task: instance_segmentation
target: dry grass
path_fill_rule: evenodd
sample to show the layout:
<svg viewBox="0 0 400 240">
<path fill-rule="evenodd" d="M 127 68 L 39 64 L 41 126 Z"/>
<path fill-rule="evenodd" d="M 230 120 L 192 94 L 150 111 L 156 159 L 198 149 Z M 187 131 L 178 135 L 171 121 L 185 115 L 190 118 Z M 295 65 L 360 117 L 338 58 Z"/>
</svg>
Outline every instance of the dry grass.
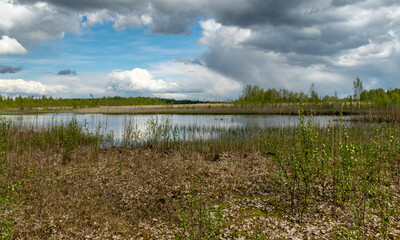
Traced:
<svg viewBox="0 0 400 240">
<path fill-rule="evenodd" d="M 172 237 L 174 231 L 179 225 L 178 207 L 184 204 L 183 194 L 189 187 L 192 181 L 200 184 L 200 174 L 203 178 L 201 191 L 209 204 L 220 204 L 230 200 L 233 196 L 244 197 L 258 191 L 263 184 L 265 170 L 272 163 L 256 153 L 245 157 L 243 153 L 225 153 L 215 162 L 208 161 L 200 154 L 183 154 L 178 151 L 167 151 L 161 152 L 148 149 L 127 149 L 113 148 L 102 150 L 96 159 L 92 157 L 90 149 L 80 148 L 69 164 L 63 164 L 60 155 L 37 152 L 31 155 L 25 154 L 17 157 L 17 153 L 9 153 L 7 159 L 18 159 L 18 161 L 9 161 L 14 172 L 13 178 L 18 179 L 32 170 L 36 172 L 23 187 L 21 196 L 25 197 L 15 230 L 16 238 L 34 239 L 83 238 L 96 238 L 118 237 L 122 239 L 139 237 L 152 238 Z"/>
<path fill-rule="evenodd" d="M 236 151 L 220 153 L 215 161 L 209 159 L 208 155 L 194 152 L 188 153 L 181 150 L 166 150 L 160 151 L 147 148 L 128 149 L 115 147 L 102 150 L 95 156 L 90 148 L 83 147 L 75 150 L 72 160 L 66 164 L 62 164 L 61 154 L 37 151 L 23 154 L 13 151 L 6 156 L 13 172 L 12 179 L 19 179 L 32 171 L 36 172 L 23 187 L 21 196 L 25 198 L 16 221 L 14 238 L 19 239 L 172 239 L 182 231 L 178 210 L 184 207 L 187 193 L 192 183 L 203 197 L 206 206 L 220 209 L 222 214 L 228 220 L 218 238 L 231 239 L 272 239 L 280 237 L 294 239 L 314 238 L 331 239 L 332 233 L 344 226 L 351 225 L 351 216 L 342 209 L 335 207 L 327 202 L 313 205 L 302 223 L 294 222 L 289 209 L 289 203 L 282 192 L 282 186 L 277 185 L 274 179 L 275 166 L 271 159 L 258 152 L 249 153 Z M 392 235 L 400 237 L 400 232 L 393 230 Z M 336 219 L 331 216 L 332 210 L 336 211 Z M 371 236 L 379 237 L 378 233 L 370 232 Z"/>
<path fill-rule="evenodd" d="M 337 239 L 353 238 L 378 239 L 396 239 L 400 238 L 400 214 L 393 212 L 376 212 L 390 210 L 392 206 L 400 206 L 400 167 L 399 156 L 400 126 L 374 133 L 374 127 L 349 129 L 348 148 L 343 147 L 344 128 L 332 128 L 334 135 L 328 135 L 328 128 L 314 129 L 253 130 L 251 134 L 211 140 L 200 140 L 196 142 L 151 142 L 139 147 L 98 147 L 96 136 L 88 136 L 72 121 L 63 127 L 57 127 L 35 131 L 35 129 L 1 126 L 0 135 L 7 140 L 6 153 L 6 162 L 10 169 L 9 174 L 0 184 L 2 188 L 23 178 L 28 178 L 21 188 L 19 197 L 23 202 L 19 207 L 15 222 L 13 238 L 18 239 L 181 239 L 187 236 L 197 240 L 201 234 L 208 234 L 209 229 L 199 228 L 193 219 L 184 220 L 183 216 L 197 216 L 200 221 L 216 220 L 210 224 L 217 239 L 332 239 L 337 234 Z M 334 175 L 346 159 L 371 161 L 372 176 L 377 177 L 373 185 L 375 193 L 363 193 L 365 170 L 357 166 L 369 167 L 368 162 L 350 165 L 353 169 L 352 190 L 348 192 L 354 199 L 341 202 L 334 188 L 339 186 Z M 305 160 L 322 159 L 327 165 L 324 169 L 310 161 L 304 166 L 326 171 L 307 176 L 320 178 L 300 182 L 293 163 L 299 157 L 310 149 L 297 145 L 301 136 L 315 144 L 310 147 L 314 154 Z M 364 223 L 356 225 L 354 210 L 362 202 L 367 204 L 382 200 L 382 206 L 367 206 L 362 211 Z M 291 177 L 298 182 L 293 192 L 297 197 L 293 208 L 288 188 Z M 193 226 L 197 235 L 193 237 L 183 226 L 184 223 Z M 386 217 L 390 220 L 386 231 L 380 231 L 380 225 Z M 346 152 L 342 149 L 353 149 L 354 144 L 354 153 Z M 289 175 L 285 177 L 281 173 L 286 170 Z M 373 168 L 382 162 L 381 169 Z M 302 193 L 301 189 L 308 189 L 307 194 Z M 379 198 L 381 193 L 391 195 Z M 343 182 L 348 175 L 342 173 Z M 369 153 L 370 149 L 381 150 Z M 304 188 L 307 184 L 313 188 Z M 66 149 L 71 152 L 65 155 Z"/>
</svg>

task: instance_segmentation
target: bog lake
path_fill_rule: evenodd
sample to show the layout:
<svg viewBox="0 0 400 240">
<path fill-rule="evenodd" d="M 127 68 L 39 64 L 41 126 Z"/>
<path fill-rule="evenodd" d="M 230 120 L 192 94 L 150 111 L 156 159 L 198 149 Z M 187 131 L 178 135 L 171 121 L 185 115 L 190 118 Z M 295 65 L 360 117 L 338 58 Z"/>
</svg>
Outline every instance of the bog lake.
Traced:
<svg viewBox="0 0 400 240">
<path fill-rule="evenodd" d="M 105 136 L 110 136 L 117 142 L 122 141 L 128 131 L 133 131 L 141 135 L 140 140 L 146 140 L 146 134 L 151 126 L 167 124 L 173 128 L 183 130 L 179 132 L 180 138 L 189 139 L 189 134 L 193 134 L 193 129 L 198 129 L 195 137 L 210 138 L 207 133 L 217 129 L 223 129 L 227 130 L 232 129 L 267 128 L 271 128 L 294 127 L 299 124 L 299 117 L 295 115 L 180 115 L 176 114 L 170 115 L 161 114 L 145 115 L 119 115 L 85 114 L 60 113 L 57 114 L 19 115 L 0 115 L 0 117 L 10 120 L 18 126 L 25 126 L 36 129 L 47 128 L 56 125 L 65 124 L 74 119 L 83 126 L 84 130 L 91 133 L 99 133 Z M 323 127 L 331 123 L 340 123 L 339 116 L 314 116 L 311 118 L 314 125 Z M 347 124 L 350 124 L 350 120 L 358 116 L 344 116 L 340 118 Z M 310 117 L 305 118 L 310 120 Z"/>
</svg>

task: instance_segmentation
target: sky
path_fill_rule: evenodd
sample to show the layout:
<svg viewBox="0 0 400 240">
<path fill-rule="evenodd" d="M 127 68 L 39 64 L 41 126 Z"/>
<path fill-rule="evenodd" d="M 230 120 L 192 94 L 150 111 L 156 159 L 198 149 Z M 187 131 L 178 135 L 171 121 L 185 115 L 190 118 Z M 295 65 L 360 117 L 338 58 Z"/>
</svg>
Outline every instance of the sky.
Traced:
<svg viewBox="0 0 400 240">
<path fill-rule="evenodd" d="M 352 94 L 353 81 L 359 76 L 365 89 L 381 88 L 385 89 L 400 88 L 400 3 L 395 0 L 194 0 L 0 0 L 0 94 L 4 96 L 49 96 L 67 98 L 81 98 L 111 96 L 145 96 L 180 99 L 219 100 L 236 100 L 246 85 L 257 85 L 265 89 L 272 88 L 308 92 L 312 82 L 320 95 L 334 95 L 336 91 L 341 96 Z"/>
</svg>

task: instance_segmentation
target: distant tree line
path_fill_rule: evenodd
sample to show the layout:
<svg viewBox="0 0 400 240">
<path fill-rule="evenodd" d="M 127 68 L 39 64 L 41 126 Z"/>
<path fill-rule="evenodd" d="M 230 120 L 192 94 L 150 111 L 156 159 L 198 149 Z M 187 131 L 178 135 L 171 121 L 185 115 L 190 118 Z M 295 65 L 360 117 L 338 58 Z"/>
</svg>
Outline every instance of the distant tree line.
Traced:
<svg viewBox="0 0 400 240">
<path fill-rule="evenodd" d="M 257 105 L 268 104 L 287 103 L 310 102 L 332 102 L 339 101 L 339 98 L 336 96 L 329 96 L 327 95 L 323 97 L 319 96 L 315 89 L 315 85 L 313 83 L 308 94 L 303 92 L 296 92 L 285 89 L 281 89 L 277 90 L 272 88 L 265 90 L 256 85 L 249 85 L 245 86 L 239 98 L 235 103 L 243 105 Z"/>
<path fill-rule="evenodd" d="M 326 96 L 319 95 L 313 82 L 308 93 L 302 92 L 296 92 L 285 89 L 281 89 L 277 90 L 272 88 L 265 90 L 256 85 L 248 85 L 243 88 L 242 93 L 236 101 L 231 102 L 235 104 L 248 106 L 255 105 L 276 104 L 285 103 L 296 103 L 300 102 L 307 103 L 366 103 L 370 105 L 387 107 L 385 106 L 400 105 L 400 89 L 391 89 L 387 90 L 379 89 L 364 90 L 362 81 L 357 77 L 353 84 L 354 94 L 343 98 L 339 98 L 336 91 L 334 96 L 324 95 Z M 105 106 L 121 106 L 134 105 L 138 106 L 149 105 L 163 105 L 184 104 L 209 103 L 209 101 L 187 100 L 180 100 L 151 97 L 121 97 L 117 96 L 111 97 L 94 98 L 91 93 L 89 98 L 56 98 L 43 96 L 39 97 L 29 96 L 31 97 L 21 97 L 23 96 L 12 97 L 0 96 L 0 109 L 9 109 L 30 110 L 38 108 L 46 109 L 61 108 L 79 108 Z"/>
<path fill-rule="evenodd" d="M 364 90 L 360 95 L 360 101 L 363 102 L 370 102 L 375 104 L 379 106 L 381 106 L 400 105 L 400 89 L 391 89 L 387 90 L 379 89 L 373 89 L 368 91 Z"/>
<path fill-rule="evenodd" d="M 311 85 L 308 93 L 290 91 L 286 89 L 269 89 L 265 90 L 256 85 L 248 85 L 244 87 L 241 95 L 234 103 L 242 105 L 262 105 L 267 104 L 290 103 L 296 103 L 300 102 L 309 103 L 350 103 L 354 102 L 359 103 L 368 103 L 377 106 L 383 106 L 400 105 L 400 89 L 393 89 L 385 90 L 380 88 L 378 89 L 364 90 L 362 81 L 357 77 L 353 84 L 354 94 L 343 98 L 339 98 L 336 92 L 334 96 L 324 95 L 326 96 L 320 96 L 317 92 L 314 84 Z"/>
<path fill-rule="evenodd" d="M 118 97 L 120 96 L 110 97 L 94 98 L 92 94 L 90 94 L 90 98 L 73 98 L 69 99 L 57 98 L 43 96 L 38 98 L 33 96 L 25 97 L 20 96 L 14 97 L 10 97 L 0 96 L 0 109 L 9 109 L 30 110 L 36 108 L 50 109 L 51 108 L 61 108 L 65 107 L 72 108 L 99 107 L 97 106 L 116 106 L 135 105 L 139 106 L 146 105 L 160 105 L 183 104 L 188 104 L 203 103 L 203 101 L 189 100 L 183 100 L 167 99 L 151 97 Z"/>
</svg>

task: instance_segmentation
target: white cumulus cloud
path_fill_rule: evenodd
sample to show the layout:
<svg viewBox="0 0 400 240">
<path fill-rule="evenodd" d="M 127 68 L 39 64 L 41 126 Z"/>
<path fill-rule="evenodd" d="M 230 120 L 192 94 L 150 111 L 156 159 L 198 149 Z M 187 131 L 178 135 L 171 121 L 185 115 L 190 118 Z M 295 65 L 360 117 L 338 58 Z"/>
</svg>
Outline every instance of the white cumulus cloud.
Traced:
<svg viewBox="0 0 400 240">
<path fill-rule="evenodd" d="M 235 27 L 237 26 L 225 26 L 217 22 L 213 19 L 205 21 L 200 21 L 200 25 L 203 30 L 203 37 L 199 39 L 199 44 L 210 45 L 217 44 L 227 46 L 235 46 L 245 41 L 250 38 L 252 32 L 250 29 Z"/>
<path fill-rule="evenodd" d="M 62 85 L 53 85 L 55 86 L 46 85 L 42 83 L 34 81 L 26 81 L 22 79 L 0 79 L 0 93 L 5 94 L 14 94 L 45 95 L 54 94 L 56 93 L 65 91 L 66 87 Z"/>
<path fill-rule="evenodd" d="M 333 59 L 332 63 L 338 66 L 344 66 L 348 67 L 364 65 L 368 63 L 375 63 L 380 60 L 387 59 L 392 57 L 400 52 L 400 40 L 396 38 L 395 40 L 379 43 L 370 43 L 354 49 L 347 50 L 342 52 L 345 52 L 341 55 L 340 55 L 335 59 Z"/>
<path fill-rule="evenodd" d="M 27 51 L 16 39 L 8 37 L 9 36 L 4 35 L 0 41 L 0 55 L 19 54 L 26 54 L 27 52 Z"/>
<path fill-rule="evenodd" d="M 119 72 L 113 72 L 109 75 L 112 82 L 112 89 L 117 91 L 148 92 L 146 91 L 155 92 L 164 92 L 176 87 L 176 84 L 167 82 L 161 79 L 154 79 L 153 75 L 149 73 L 146 69 L 135 68 L 131 70 Z"/>
</svg>

